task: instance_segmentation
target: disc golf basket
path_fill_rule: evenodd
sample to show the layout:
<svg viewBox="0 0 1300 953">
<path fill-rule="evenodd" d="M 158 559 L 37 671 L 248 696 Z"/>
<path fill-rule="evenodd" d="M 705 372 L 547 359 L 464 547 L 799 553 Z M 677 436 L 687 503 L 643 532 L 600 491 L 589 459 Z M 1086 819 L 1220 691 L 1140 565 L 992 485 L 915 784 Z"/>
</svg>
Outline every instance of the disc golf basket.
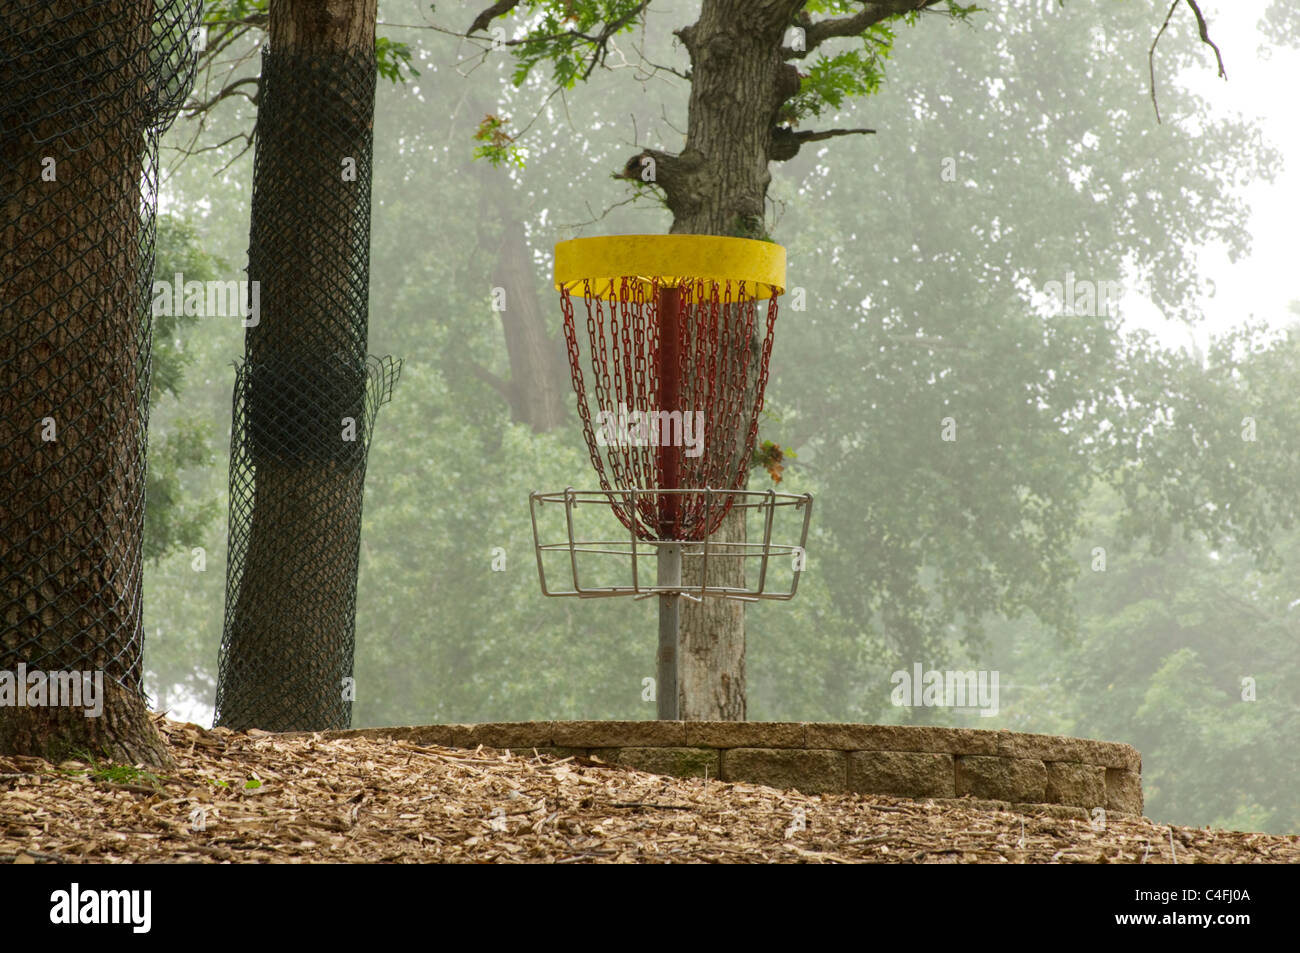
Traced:
<svg viewBox="0 0 1300 953">
<path fill-rule="evenodd" d="M 587 446 L 602 489 L 531 493 L 530 508 L 540 583 L 546 596 L 659 598 L 658 718 L 677 719 L 680 599 L 789 600 L 796 594 L 813 502 L 810 495 L 745 489 L 765 390 L 778 303 L 785 281 L 785 249 L 771 242 L 697 235 L 631 235 L 570 240 L 555 247 L 555 285 L 560 295 L 571 374 Z M 755 585 L 723 585 L 709 583 L 708 566 L 719 560 L 739 560 L 742 570 L 757 569 Z M 745 514 L 746 541 L 722 541 L 711 538 L 732 512 Z M 548 507 L 563 514 L 564 538 L 543 542 L 538 515 Z M 546 556 L 566 566 L 564 586 L 556 588 L 548 581 Z M 774 542 L 776 524 L 791 524 L 797 542 Z M 594 537 L 583 532 L 593 514 L 605 517 Z M 683 584 L 683 561 L 695 569 L 699 583 Z M 642 562 L 654 555 L 654 576 Z M 590 571 L 593 559 L 602 562 L 601 572 Z"/>
</svg>

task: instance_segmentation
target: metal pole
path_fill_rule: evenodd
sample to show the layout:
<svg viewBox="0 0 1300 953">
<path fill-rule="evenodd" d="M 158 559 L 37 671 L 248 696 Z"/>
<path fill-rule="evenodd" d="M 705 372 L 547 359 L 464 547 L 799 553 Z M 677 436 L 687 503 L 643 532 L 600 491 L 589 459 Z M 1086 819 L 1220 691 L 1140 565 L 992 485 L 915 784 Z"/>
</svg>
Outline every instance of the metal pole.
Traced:
<svg viewBox="0 0 1300 953">
<path fill-rule="evenodd" d="M 661 286 L 658 291 L 658 330 L 659 344 L 656 357 L 659 386 L 659 412 L 669 414 L 681 412 L 681 393 L 682 359 L 680 344 L 680 291 L 677 287 Z M 665 417 L 660 416 L 661 427 L 657 452 L 659 489 L 675 490 L 681 487 L 681 447 L 674 443 L 672 426 Z M 660 517 L 659 533 L 661 539 L 680 539 L 680 497 L 675 494 L 667 494 L 660 497 L 659 513 Z"/>
<path fill-rule="evenodd" d="M 680 720 L 678 678 L 679 628 L 681 597 L 678 592 L 659 595 L 659 628 L 656 693 L 658 720 Z M 681 586 L 682 546 L 676 542 L 659 545 L 657 552 L 657 585 L 662 586 Z"/>
<path fill-rule="evenodd" d="M 672 286 L 659 286 L 657 303 L 659 348 L 656 356 L 660 411 L 670 413 L 681 410 L 680 290 Z M 677 591 L 659 596 L 659 628 L 656 693 L 658 718 L 664 720 L 679 720 L 679 632 L 681 597 Z M 675 490 L 680 488 L 680 448 L 672 443 L 671 424 L 662 426 L 658 449 L 659 490 Z M 657 585 L 681 587 L 682 547 L 677 541 L 658 546 L 657 559 Z M 680 535 L 680 497 L 672 492 L 659 497 L 659 534 L 661 539 L 676 540 Z"/>
</svg>

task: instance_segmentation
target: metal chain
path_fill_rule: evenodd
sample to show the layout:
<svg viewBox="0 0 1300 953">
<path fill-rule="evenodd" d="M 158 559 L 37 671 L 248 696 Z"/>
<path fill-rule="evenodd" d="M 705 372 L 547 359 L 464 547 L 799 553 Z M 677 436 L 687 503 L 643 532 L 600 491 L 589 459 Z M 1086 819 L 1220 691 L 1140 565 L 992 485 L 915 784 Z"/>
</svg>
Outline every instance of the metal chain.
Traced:
<svg viewBox="0 0 1300 953">
<path fill-rule="evenodd" d="M 604 296 L 595 295 L 589 282 L 584 287 L 592 394 L 588 395 L 572 300 L 567 290 L 560 295 L 571 376 L 588 451 L 604 492 L 633 488 L 652 490 L 661 485 L 662 473 L 654 440 L 636 446 L 615 440 L 602 450 L 597 441 L 592 409 L 617 414 L 622 404 L 631 413 L 666 410 L 703 414 L 703 453 L 696 457 L 680 456 L 684 485 L 691 488 L 742 489 L 754 446 L 767 380 L 776 313 L 776 294 L 769 299 L 766 332 L 753 359 L 758 303 L 738 284 L 695 279 L 681 282 L 679 348 L 682 356 L 681 407 L 659 408 L 662 392 L 656 355 L 661 344 L 658 310 L 659 284 L 626 276 L 605 285 Z M 683 539 L 698 540 L 716 531 L 733 504 L 731 496 L 706 506 L 703 492 L 681 499 L 679 533 Z M 612 508 L 622 524 L 643 539 L 658 538 L 658 504 L 651 493 L 639 498 L 635 510 L 619 504 Z"/>
</svg>

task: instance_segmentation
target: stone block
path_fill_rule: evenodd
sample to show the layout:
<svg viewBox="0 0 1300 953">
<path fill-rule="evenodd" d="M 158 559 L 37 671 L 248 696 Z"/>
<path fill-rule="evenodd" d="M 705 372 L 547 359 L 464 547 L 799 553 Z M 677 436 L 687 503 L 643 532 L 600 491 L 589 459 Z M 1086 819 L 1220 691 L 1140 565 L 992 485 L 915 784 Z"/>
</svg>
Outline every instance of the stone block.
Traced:
<svg viewBox="0 0 1300 953">
<path fill-rule="evenodd" d="M 1135 772 L 1121 769 L 1107 768 L 1105 780 L 1106 794 L 1106 811 L 1139 815 L 1143 813 L 1144 803 L 1140 775 Z"/>
<path fill-rule="evenodd" d="M 847 779 L 849 791 L 865 794 L 884 794 L 909 797 L 955 798 L 954 757 L 948 754 L 924 752 L 855 751 L 848 753 Z"/>
<path fill-rule="evenodd" d="M 1106 768 L 1100 765 L 1065 762 L 1046 762 L 1047 781 L 1045 793 L 1046 803 L 1077 806 L 1083 808 L 1104 807 L 1106 803 Z"/>
<path fill-rule="evenodd" d="M 474 748 L 480 745 L 496 748 L 529 747 L 553 747 L 553 722 L 522 722 L 518 723 L 487 723 L 455 726 L 454 738 L 456 747 Z"/>
<path fill-rule="evenodd" d="M 611 764 L 621 765 L 652 773 L 677 777 L 707 777 L 716 780 L 720 777 L 720 753 L 717 749 L 682 747 L 623 747 L 625 748 L 593 749 L 591 754 Z"/>
<path fill-rule="evenodd" d="M 956 760 L 956 792 L 959 797 L 968 794 L 972 797 L 1013 802 L 1044 802 L 1047 778 L 1045 764 L 1040 760 L 982 756 L 959 756 Z"/>
<path fill-rule="evenodd" d="M 679 721 L 572 721 L 556 722 L 552 724 L 553 739 L 555 745 L 593 748 L 675 746 L 686 746 L 686 723 Z"/>
<path fill-rule="evenodd" d="M 803 748 L 806 744 L 806 724 L 800 723 L 753 722 L 686 722 L 684 744 L 691 747 L 730 748 Z"/>
<path fill-rule="evenodd" d="M 721 775 L 724 780 L 761 784 L 784 789 L 796 789 L 803 793 L 841 793 L 847 790 L 847 755 L 841 751 L 776 748 L 734 748 L 722 750 Z"/>
</svg>

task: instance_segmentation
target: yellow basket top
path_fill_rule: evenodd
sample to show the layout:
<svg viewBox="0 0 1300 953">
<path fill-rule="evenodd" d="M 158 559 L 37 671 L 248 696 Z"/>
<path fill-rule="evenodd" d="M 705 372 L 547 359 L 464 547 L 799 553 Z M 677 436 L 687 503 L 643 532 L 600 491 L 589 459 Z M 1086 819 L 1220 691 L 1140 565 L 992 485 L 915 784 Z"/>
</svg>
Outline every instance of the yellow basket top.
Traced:
<svg viewBox="0 0 1300 953">
<path fill-rule="evenodd" d="M 584 282 L 590 282 L 592 296 L 606 298 L 618 292 L 622 277 L 638 278 L 647 294 L 656 280 L 663 286 L 698 280 L 729 281 L 738 296 L 761 299 L 785 290 L 786 250 L 775 243 L 742 238 L 684 234 L 587 237 L 561 242 L 555 246 L 555 289 L 581 295 L 588 294 Z"/>
</svg>

